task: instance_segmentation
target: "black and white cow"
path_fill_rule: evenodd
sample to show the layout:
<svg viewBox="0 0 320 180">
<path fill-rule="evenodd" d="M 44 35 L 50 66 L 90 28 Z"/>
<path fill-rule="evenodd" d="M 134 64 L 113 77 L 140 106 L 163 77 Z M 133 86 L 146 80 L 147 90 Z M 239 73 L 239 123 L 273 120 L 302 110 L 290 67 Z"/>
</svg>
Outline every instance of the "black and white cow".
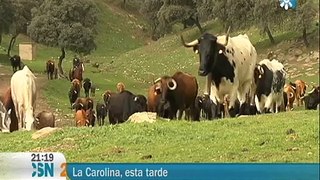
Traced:
<svg viewBox="0 0 320 180">
<path fill-rule="evenodd" d="M 264 59 L 257 64 L 254 73 L 254 77 L 256 86 L 255 101 L 256 106 L 259 113 L 268 112 L 278 112 L 278 108 L 282 105 L 284 100 L 283 98 L 283 94 L 286 77 L 286 73 L 284 67 L 282 63 L 275 59 L 271 60 L 267 59 Z M 274 109 L 274 103 L 276 108 Z"/>
<path fill-rule="evenodd" d="M 243 114 L 244 108 L 242 105 L 246 102 L 246 96 L 253 83 L 253 74 L 257 59 L 257 52 L 246 34 L 233 37 L 229 37 L 229 29 L 227 35 L 217 36 L 207 33 L 203 34 L 201 37 L 189 43 L 186 43 L 181 35 L 182 44 L 186 47 L 193 47 L 194 52 L 199 54 L 200 64 L 198 72 L 199 76 L 207 76 L 206 89 L 205 87 L 206 94 L 210 94 L 210 98 L 216 103 L 216 99 L 222 105 L 224 98 L 227 93 L 230 97 L 230 103 L 228 109 L 234 109 L 236 99 L 238 98 L 241 104 L 240 115 Z M 253 92 L 250 96 L 253 97 Z"/>
</svg>

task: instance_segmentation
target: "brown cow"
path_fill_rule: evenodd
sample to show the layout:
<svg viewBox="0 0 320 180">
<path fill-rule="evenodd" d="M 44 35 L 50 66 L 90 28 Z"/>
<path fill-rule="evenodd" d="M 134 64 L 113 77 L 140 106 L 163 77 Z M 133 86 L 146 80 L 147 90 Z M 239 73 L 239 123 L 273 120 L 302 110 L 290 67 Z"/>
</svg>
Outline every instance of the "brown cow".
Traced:
<svg viewBox="0 0 320 180">
<path fill-rule="evenodd" d="M 52 60 L 48 60 L 46 63 L 46 70 L 48 78 L 49 79 L 51 79 L 52 80 L 54 76 L 55 70 L 55 62 Z"/>
<path fill-rule="evenodd" d="M 89 125 L 91 126 L 94 127 L 96 118 L 95 110 L 94 110 L 91 108 L 86 110 L 86 115 L 89 122 L 88 126 Z"/>
<path fill-rule="evenodd" d="M 117 92 L 120 93 L 124 91 L 125 90 L 125 86 L 124 83 L 120 82 L 119 82 L 116 87 L 117 87 Z"/>
<path fill-rule="evenodd" d="M 181 72 L 177 72 L 171 77 L 167 76 L 163 76 L 163 77 L 155 83 L 160 82 L 160 86 L 155 88 L 160 88 L 161 97 L 157 114 L 162 117 L 163 110 L 169 108 L 169 119 L 175 119 L 177 111 L 179 110 L 178 120 L 180 120 L 182 116 L 183 111 L 190 108 L 193 120 L 199 120 L 199 117 L 195 117 L 194 113 L 195 111 L 195 99 L 197 95 L 198 91 L 198 85 L 197 81 L 195 77 L 189 74 Z"/>
<path fill-rule="evenodd" d="M 290 82 L 291 85 L 295 84 L 294 85 L 293 87 L 296 88 L 295 91 L 295 96 L 296 96 L 295 98 L 297 102 L 297 104 L 299 107 L 301 103 L 302 106 L 304 102 L 302 98 L 305 94 L 307 85 L 306 84 L 304 81 L 300 80 L 296 80 L 295 83 L 292 83 Z"/>
<path fill-rule="evenodd" d="M 69 74 L 69 78 L 71 82 L 74 79 L 78 79 L 81 83 L 83 79 L 82 75 L 84 71 L 84 67 L 83 62 L 81 62 L 76 66 L 74 66 L 74 67 L 70 69 Z"/>
<path fill-rule="evenodd" d="M 43 112 L 38 113 L 36 117 L 35 126 L 37 130 L 41 129 L 45 127 L 55 127 L 55 117 L 52 112 L 45 111 L 41 111 Z"/>
<path fill-rule="evenodd" d="M 88 126 L 89 124 L 89 120 L 88 120 L 86 111 L 83 109 L 79 110 L 77 110 L 75 116 L 75 120 L 77 128 L 79 126 Z"/>
<path fill-rule="evenodd" d="M 286 109 L 290 111 L 293 110 L 293 104 L 295 100 L 296 95 L 295 91 L 295 87 L 291 86 L 290 84 L 286 84 L 284 87 L 284 92 L 285 92 L 287 96 L 286 100 L 287 98 L 287 104 L 285 104 Z"/>
<path fill-rule="evenodd" d="M 10 118 L 11 118 L 10 131 L 10 132 L 17 131 L 18 129 L 18 121 L 15 111 L 15 109 L 11 94 L 11 88 L 9 87 L 5 93 L 1 98 L 1 102 L 2 101 L 4 106 L 6 109 L 7 110 L 11 109 Z"/>
<path fill-rule="evenodd" d="M 79 98 L 81 97 L 77 98 L 75 102 L 73 103 L 72 108 L 73 108 L 77 111 L 81 109 L 87 110 L 89 109 L 93 109 L 94 105 L 94 103 L 92 99 L 90 98 Z"/>
<path fill-rule="evenodd" d="M 74 79 L 71 83 L 72 84 L 68 94 L 69 95 L 69 99 L 71 107 L 71 109 L 73 104 L 80 95 L 81 85 L 80 81 L 78 79 Z"/>
<path fill-rule="evenodd" d="M 155 83 L 150 87 L 148 91 L 147 104 L 147 111 L 150 112 L 155 112 L 157 111 L 157 107 L 159 103 L 161 97 L 160 86 L 159 84 L 156 84 L 159 83 L 159 79 L 156 79 L 158 80 L 154 81 L 158 83 Z"/>
</svg>

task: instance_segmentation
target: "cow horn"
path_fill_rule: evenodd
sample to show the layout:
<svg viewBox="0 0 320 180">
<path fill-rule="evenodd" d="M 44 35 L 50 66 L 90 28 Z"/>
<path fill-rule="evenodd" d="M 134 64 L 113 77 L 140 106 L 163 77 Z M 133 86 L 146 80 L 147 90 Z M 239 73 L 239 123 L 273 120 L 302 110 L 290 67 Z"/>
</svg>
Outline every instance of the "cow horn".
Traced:
<svg viewBox="0 0 320 180">
<path fill-rule="evenodd" d="M 294 95 L 291 91 L 289 94 L 289 98 L 293 98 L 294 96 Z"/>
<path fill-rule="evenodd" d="M 137 95 L 134 99 L 134 101 L 137 101 L 138 99 Z"/>
<path fill-rule="evenodd" d="M 313 89 L 309 92 L 308 93 L 308 94 L 312 94 L 315 90 L 317 88 L 313 87 Z"/>
<path fill-rule="evenodd" d="M 173 84 L 172 88 L 169 84 L 170 81 L 167 82 L 167 85 L 170 90 L 175 90 L 177 86 L 177 84 L 175 80 L 173 79 L 171 79 L 171 81 Z"/>
<path fill-rule="evenodd" d="M 81 63 L 81 65 L 83 72 L 85 71 L 83 63 Z"/>
<path fill-rule="evenodd" d="M 160 81 L 162 79 L 160 78 L 157 79 L 153 82 L 156 83 Z"/>
<path fill-rule="evenodd" d="M 181 35 L 180 35 L 182 43 L 185 47 L 193 47 L 198 44 L 199 44 L 199 40 L 197 39 L 189 43 L 186 43 L 184 40 L 183 36 Z"/>
<path fill-rule="evenodd" d="M 230 29 L 232 27 L 229 26 L 227 31 L 226 38 L 224 46 L 227 46 L 229 37 Z"/>
</svg>

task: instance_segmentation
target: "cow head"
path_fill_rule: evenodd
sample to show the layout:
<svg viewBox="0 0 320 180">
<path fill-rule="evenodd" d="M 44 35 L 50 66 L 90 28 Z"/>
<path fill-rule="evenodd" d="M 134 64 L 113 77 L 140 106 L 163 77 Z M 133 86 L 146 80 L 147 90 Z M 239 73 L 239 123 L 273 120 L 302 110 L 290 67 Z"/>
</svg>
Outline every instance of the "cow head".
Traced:
<svg viewBox="0 0 320 180">
<path fill-rule="evenodd" d="M 197 110 L 201 110 L 203 107 L 203 98 L 205 97 L 197 96 L 195 99 L 195 107 Z"/>
<path fill-rule="evenodd" d="M 303 98 L 305 101 L 306 110 L 307 109 L 316 109 L 318 104 L 320 103 L 320 86 L 316 87 L 312 87 L 314 88 L 308 93 L 308 95 L 303 97 Z"/>
<path fill-rule="evenodd" d="M 5 107 L 1 101 L 0 102 L 0 130 L 3 132 L 9 132 L 10 130 L 11 120 L 10 116 L 11 112 L 11 109 L 10 109 L 7 111 Z"/>
<path fill-rule="evenodd" d="M 136 106 L 134 107 L 136 107 L 136 111 L 139 112 L 147 111 L 147 100 L 145 96 L 141 95 L 138 95 L 134 97 L 134 101 Z"/>
<path fill-rule="evenodd" d="M 226 51 L 226 46 L 228 43 L 229 36 L 230 26 L 227 32 L 226 39 L 224 44 L 221 44 L 217 42 L 217 37 L 211 34 L 207 33 L 203 34 L 200 38 L 188 43 L 185 42 L 182 36 L 181 37 L 182 44 L 186 47 L 193 47 L 194 52 L 198 54 L 199 54 L 200 63 L 198 73 L 201 76 L 206 76 L 215 66 L 218 58 L 219 59 L 226 59 L 226 56 L 222 53 Z"/>
<path fill-rule="evenodd" d="M 110 99 L 110 98 L 112 94 L 113 93 L 109 90 L 106 90 L 108 91 L 104 91 L 106 92 L 102 94 L 103 98 L 104 101 L 106 106 L 108 106 Z"/>
<path fill-rule="evenodd" d="M 85 111 L 86 113 L 86 117 L 88 120 L 90 122 L 86 124 L 86 126 L 90 126 L 91 125 L 93 127 L 95 123 L 96 118 L 95 111 L 91 109 L 89 109 Z"/>
<path fill-rule="evenodd" d="M 161 93 L 161 101 L 163 102 L 167 100 L 168 96 L 169 93 L 173 91 L 177 88 L 177 83 L 172 77 L 166 76 L 164 76 L 156 81 L 155 82 L 155 89 L 157 93 L 158 91 L 160 95 Z"/>
<path fill-rule="evenodd" d="M 72 87 L 73 93 L 78 94 L 76 93 L 80 93 L 81 86 L 81 82 L 77 79 L 73 79 L 71 83 L 72 85 Z"/>
<path fill-rule="evenodd" d="M 125 86 L 124 83 L 120 82 L 116 84 L 118 85 L 116 87 L 118 92 L 120 93 L 124 91 L 125 90 Z"/>
<path fill-rule="evenodd" d="M 254 70 L 254 80 L 257 85 L 257 82 L 263 78 L 265 72 L 264 68 L 265 68 L 264 66 L 266 65 L 263 65 L 257 64 Z"/>
<path fill-rule="evenodd" d="M 31 130 L 35 129 L 35 122 L 36 124 L 35 119 L 33 114 L 33 110 L 27 110 L 26 112 L 25 123 L 25 127 L 27 131 L 31 131 Z"/>
</svg>

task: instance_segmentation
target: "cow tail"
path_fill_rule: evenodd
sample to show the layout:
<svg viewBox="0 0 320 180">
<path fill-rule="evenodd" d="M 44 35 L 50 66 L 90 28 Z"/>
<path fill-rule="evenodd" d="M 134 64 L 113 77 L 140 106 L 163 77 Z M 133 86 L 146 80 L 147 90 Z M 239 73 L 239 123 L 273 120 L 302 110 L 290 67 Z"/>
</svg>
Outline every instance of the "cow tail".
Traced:
<svg viewBox="0 0 320 180">
<path fill-rule="evenodd" d="M 131 109 L 130 107 L 132 106 L 130 99 L 129 101 L 130 98 L 125 98 L 125 104 L 124 102 L 125 105 L 123 109 L 123 121 L 129 120 L 128 119 L 130 115 Z"/>
</svg>

